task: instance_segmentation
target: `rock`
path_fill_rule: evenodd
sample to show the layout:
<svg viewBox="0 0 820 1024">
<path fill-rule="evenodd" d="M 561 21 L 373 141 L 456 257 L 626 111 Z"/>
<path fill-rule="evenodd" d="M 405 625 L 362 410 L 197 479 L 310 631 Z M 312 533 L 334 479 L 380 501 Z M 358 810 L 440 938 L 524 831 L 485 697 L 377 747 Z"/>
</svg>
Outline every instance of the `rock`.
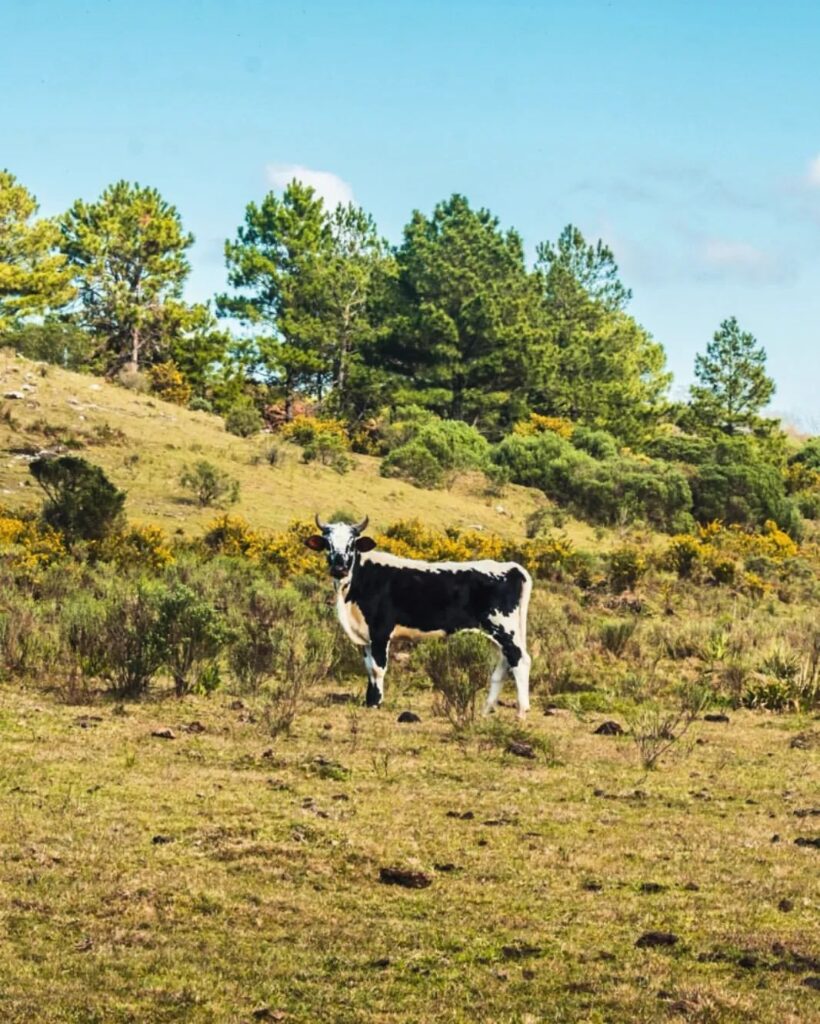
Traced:
<svg viewBox="0 0 820 1024">
<path fill-rule="evenodd" d="M 417 723 L 421 722 L 421 717 L 411 711 L 407 710 L 402 712 L 397 719 L 397 723 Z"/>
<path fill-rule="evenodd" d="M 185 732 L 196 734 L 204 733 L 206 731 L 206 727 L 199 721 L 195 720 L 182 727 Z"/>
<path fill-rule="evenodd" d="M 672 933 L 657 931 L 651 931 L 643 934 L 635 943 L 636 948 L 669 948 L 675 945 L 679 941 L 678 936 Z"/>
<path fill-rule="evenodd" d="M 382 884 L 393 885 L 414 889 L 421 889 L 429 887 L 432 883 L 432 878 L 421 871 L 414 871 L 391 867 L 381 867 L 379 871 L 379 880 Z"/>
<path fill-rule="evenodd" d="M 86 729 L 90 727 L 94 727 L 103 720 L 101 716 L 91 715 L 80 715 L 74 719 L 74 724 L 82 728 Z"/>
<path fill-rule="evenodd" d="M 584 891 L 597 892 L 602 891 L 603 886 L 600 882 L 593 880 L 586 880 L 581 883 L 581 887 Z"/>
<path fill-rule="evenodd" d="M 472 820 L 475 816 L 474 812 L 470 810 L 462 812 L 454 810 L 446 811 L 446 816 L 449 818 L 453 818 L 461 820 Z"/>
<path fill-rule="evenodd" d="M 807 976 L 801 983 L 803 986 L 811 988 L 820 991 L 820 976 Z"/>
<path fill-rule="evenodd" d="M 779 834 L 773 834 L 770 840 L 771 843 L 774 844 L 778 843 L 782 840 Z"/>
<path fill-rule="evenodd" d="M 167 728 L 152 731 L 152 737 L 170 740 L 174 740 L 176 737 L 172 729 Z"/>
<path fill-rule="evenodd" d="M 639 892 L 646 894 L 656 894 L 665 891 L 666 887 L 662 884 L 655 882 L 642 882 L 639 887 Z"/>
<path fill-rule="evenodd" d="M 15 400 L 22 400 L 24 397 L 24 393 L 21 391 L 10 391 L 5 393 L 3 397 L 6 399 Z"/>
<path fill-rule="evenodd" d="M 163 845 L 168 844 L 173 842 L 173 838 L 171 836 L 163 834 L 158 834 L 153 836 L 151 841 L 153 845 Z"/>
<path fill-rule="evenodd" d="M 229 704 L 229 710 L 236 711 L 242 711 L 245 707 L 244 703 L 240 700 L 236 699 Z"/>
<path fill-rule="evenodd" d="M 697 892 L 701 890 L 698 884 L 690 881 L 684 884 L 683 889 L 686 891 Z"/>
<path fill-rule="evenodd" d="M 808 750 L 817 748 L 820 744 L 820 731 L 806 731 L 793 737 L 789 745 L 793 749 Z"/>
<path fill-rule="evenodd" d="M 531 744 L 513 739 L 510 739 L 506 748 L 508 752 L 516 756 L 529 759 L 533 759 L 537 756 Z"/>
<path fill-rule="evenodd" d="M 795 845 L 803 847 L 812 847 L 820 849 L 820 836 L 816 837 L 805 837 L 801 836 L 796 838 L 794 841 Z"/>
<path fill-rule="evenodd" d="M 442 873 L 450 873 L 456 871 L 458 867 L 453 863 L 447 862 L 445 863 L 436 863 L 433 865 L 435 870 Z"/>
<path fill-rule="evenodd" d="M 723 723 L 728 724 L 730 721 L 729 717 L 723 713 L 711 713 L 703 715 L 704 721 L 715 723 Z"/>
<path fill-rule="evenodd" d="M 804 808 L 800 809 L 793 810 L 793 815 L 797 817 L 802 818 L 820 815 L 820 808 Z"/>
<path fill-rule="evenodd" d="M 624 730 L 620 724 L 614 721 L 609 720 L 602 723 L 594 730 L 594 734 L 599 735 L 624 735 Z"/>
<path fill-rule="evenodd" d="M 737 959 L 737 965 L 745 969 L 753 969 L 757 967 L 759 962 L 757 957 L 753 954 L 743 954 Z"/>
<path fill-rule="evenodd" d="M 264 1022 L 278 1022 L 286 1020 L 288 1015 L 285 1011 L 278 1009 L 272 1009 L 268 1007 L 258 1007 L 252 1011 L 252 1016 L 254 1020 Z"/>
<path fill-rule="evenodd" d="M 779 901 L 778 906 L 778 911 L 785 913 L 792 911 L 794 906 L 793 901 L 787 898 L 784 898 Z"/>
<path fill-rule="evenodd" d="M 501 947 L 501 952 L 504 958 L 508 960 L 519 960 L 541 956 L 543 953 L 543 948 L 522 942 Z"/>
</svg>

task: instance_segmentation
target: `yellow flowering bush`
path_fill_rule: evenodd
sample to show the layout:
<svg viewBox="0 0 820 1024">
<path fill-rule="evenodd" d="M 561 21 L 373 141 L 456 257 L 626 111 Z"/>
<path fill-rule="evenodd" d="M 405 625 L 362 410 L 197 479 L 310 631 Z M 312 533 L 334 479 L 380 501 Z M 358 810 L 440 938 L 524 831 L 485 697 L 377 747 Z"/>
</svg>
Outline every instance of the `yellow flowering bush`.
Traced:
<svg viewBox="0 0 820 1024">
<path fill-rule="evenodd" d="M 148 372 L 151 391 L 163 400 L 182 406 L 187 406 L 192 394 L 192 388 L 175 364 L 171 360 L 153 365 Z"/>
<path fill-rule="evenodd" d="M 253 530 L 243 519 L 225 514 L 219 517 L 211 523 L 202 539 L 204 546 L 211 552 L 237 557 L 245 557 L 258 564 L 275 568 L 281 576 L 316 574 L 323 568 L 323 564 L 305 545 L 306 538 L 316 531 L 311 521 L 294 520 L 285 531 L 265 531 Z"/>
<path fill-rule="evenodd" d="M 114 562 L 119 568 L 124 569 L 131 567 L 156 572 L 161 570 L 174 561 L 168 538 L 162 529 L 153 525 L 133 525 L 122 531 L 112 534 L 99 544 L 98 553 L 102 559 Z"/>
<path fill-rule="evenodd" d="M 698 528 L 697 536 L 685 534 L 673 536 L 660 558 L 661 567 L 675 571 L 680 577 L 707 576 L 715 582 L 730 584 L 740 580 L 749 592 L 759 590 L 760 575 L 754 572 L 747 572 L 741 578 L 741 566 L 757 559 L 764 559 L 780 568 L 786 560 L 796 556 L 799 549 L 795 541 L 769 519 L 760 531 L 750 532 L 738 525 L 726 525 L 716 520 Z"/>
<path fill-rule="evenodd" d="M 531 413 L 528 419 L 514 424 L 513 433 L 519 436 L 532 436 L 543 433 L 552 432 L 566 439 L 570 438 L 574 429 L 573 423 L 566 418 L 546 416 L 535 413 Z"/>
<path fill-rule="evenodd" d="M 315 442 L 319 437 L 330 435 L 337 438 L 343 443 L 346 449 L 349 445 L 349 440 L 343 422 L 336 419 L 325 419 L 308 415 L 301 415 L 284 424 L 279 432 L 283 439 L 293 441 L 301 446 L 305 446 Z"/>
<path fill-rule="evenodd" d="M 23 519 L 7 511 L 0 510 L 0 553 L 16 576 L 28 580 L 34 579 L 40 570 L 47 567 L 65 556 L 66 551 L 62 536 L 50 527 L 42 525 L 33 520 Z"/>
</svg>

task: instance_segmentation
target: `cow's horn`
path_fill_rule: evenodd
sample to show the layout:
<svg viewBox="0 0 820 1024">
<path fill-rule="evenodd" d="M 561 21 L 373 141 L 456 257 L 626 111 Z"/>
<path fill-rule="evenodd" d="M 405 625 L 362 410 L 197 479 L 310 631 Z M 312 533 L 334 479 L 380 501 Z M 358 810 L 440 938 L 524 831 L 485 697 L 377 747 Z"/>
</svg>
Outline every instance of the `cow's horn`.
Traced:
<svg viewBox="0 0 820 1024">
<path fill-rule="evenodd" d="M 352 526 L 353 533 L 360 534 L 367 528 L 367 526 L 370 518 L 366 515 L 362 521 L 358 524 Z"/>
<path fill-rule="evenodd" d="M 320 531 L 324 531 L 329 525 L 322 522 L 319 518 L 318 513 L 315 516 L 315 522 L 317 527 Z"/>
</svg>

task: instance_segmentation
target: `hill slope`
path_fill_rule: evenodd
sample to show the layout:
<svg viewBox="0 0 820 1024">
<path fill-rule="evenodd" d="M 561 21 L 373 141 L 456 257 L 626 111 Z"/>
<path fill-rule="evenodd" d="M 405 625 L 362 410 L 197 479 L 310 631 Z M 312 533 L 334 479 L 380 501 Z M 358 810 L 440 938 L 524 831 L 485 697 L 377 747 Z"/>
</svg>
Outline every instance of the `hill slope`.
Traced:
<svg viewBox="0 0 820 1024">
<path fill-rule="evenodd" d="M 128 493 L 126 512 L 135 521 L 156 523 L 170 532 L 197 533 L 215 516 L 214 508 L 199 509 L 178 482 L 184 467 L 204 458 L 240 480 L 240 501 L 229 510 L 257 527 L 282 528 L 295 517 L 328 516 L 342 508 L 358 515 L 369 514 L 376 527 L 402 518 L 419 517 L 432 526 L 479 526 L 509 537 L 523 535 L 526 516 L 546 500 L 537 490 L 510 485 L 501 499 L 484 495 L 482 479 L 462 477 L 451 490 L 427 491 L 379 475 L 379 459 L 356 454 L 354 470 L 342 476 L 326 466 L 302 464 L 300 448 L 285 444 L 281 464 L 271 468 L 264 456 L 273 442 L 269 434 L 243 440 L 226 432 L 219 416 L 184 409 L 151 396 L 138 394 L 94 376 L 69 372 L 0 350 L 0 395 L 4 401 L 0 418 L 0 504 L 12 507 L 37 507 L 43 498 L 27 471 L 28 460 L 40 451 L 72 451 L 103 467 L 113 482 Z M 595 532 L 587 525 L 570 519 L 565 527 L 575 543 L 591 545 Z"/>
</svg>

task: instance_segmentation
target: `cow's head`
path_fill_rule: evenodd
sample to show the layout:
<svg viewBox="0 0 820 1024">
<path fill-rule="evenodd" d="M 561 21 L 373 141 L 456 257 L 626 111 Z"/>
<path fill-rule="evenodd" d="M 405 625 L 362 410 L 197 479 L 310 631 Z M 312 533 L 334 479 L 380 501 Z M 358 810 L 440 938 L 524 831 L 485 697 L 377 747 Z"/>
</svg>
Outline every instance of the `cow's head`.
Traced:
<svg viewBox="0 0 820 1024">
<path fill-rule="evenodd" d="M 357 552 L 371 551 L 376 545 L 372 538 L 360 536 L 369 524 L 367 515 L 359 524 L 351 524 L 340 522 L 325 524 L 316 516 L 316 524 L 321 533 L 307 538 L 306 543 L 309 548 L 316 551 L 326 550 L 330 574 L 337 580 L 341 580 L 348 576 L 353 567 Z"/>
</svg>

